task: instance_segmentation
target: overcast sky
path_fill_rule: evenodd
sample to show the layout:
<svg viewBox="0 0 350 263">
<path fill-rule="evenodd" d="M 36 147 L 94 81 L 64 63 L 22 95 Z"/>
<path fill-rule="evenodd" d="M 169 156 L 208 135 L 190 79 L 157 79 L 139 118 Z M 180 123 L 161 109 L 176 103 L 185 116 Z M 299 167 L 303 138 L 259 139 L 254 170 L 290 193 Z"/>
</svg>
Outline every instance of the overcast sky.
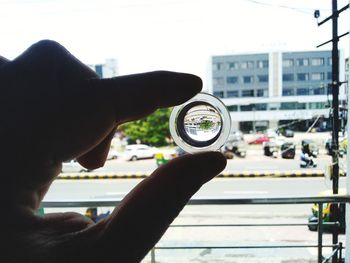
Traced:
<svg viewBox="0 0 350 263">
<path fill-rule="evenodd" d="M 211 55 L 276 51 L 315 50 L 317 45 L 331 38 L 331 22 L 319 28 L 313 15 L 314 9 L 320 9 L 321 13 L 320 21 L 331 14 L 331 0 L 181 0 L 36 0 L 0 0 L 0 54 L 11 59 L 15 57 L 33 43 L 41 39 L 49 38 L 59 42 L 85 63 L 101 63 L 107 58 L 114 58 L 118 60 L 120 74 L 126 74 L 160 69 L 190 72 L 205 77 Z M 349 30 L 349 10 L 340 15 L 339 26 L 339 35 Z M 345 36 L 338 45 L 348 54 L 349 38 Z M 338 0 L 338 8 L 342 7 L 350 2 Z M 327 45 L 324 49 L 331 49 L 331 45 Z"/>
</svg>

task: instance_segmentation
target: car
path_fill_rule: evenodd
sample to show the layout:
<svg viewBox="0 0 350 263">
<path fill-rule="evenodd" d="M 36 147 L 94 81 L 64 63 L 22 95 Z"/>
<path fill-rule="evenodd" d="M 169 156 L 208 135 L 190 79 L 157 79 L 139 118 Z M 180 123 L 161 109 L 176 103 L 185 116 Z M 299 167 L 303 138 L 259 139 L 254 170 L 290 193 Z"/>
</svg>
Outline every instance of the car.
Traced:
<svg viewBox="0 0 350 263">
<path fill-rule="evenodd" d="M 119 153 L 115 150 L 114 149 L 110 149 L 107 156 L 107 160 L 113 160 L 118 158 L 119 157 Z"/>
<path fill-rule="evenodd" d="M 260 135 L 258 136 L 254 139 L 253 140 L 248 142 L 250 144 L 262 144 L 266 142 L 269 142 L 270 140 L 270 138 L 266 135 Z"/>
<path fill-rule="evenodd" d="M 61 172 L 64 173 L 73 173 L 88 172 L 93 171 L 82 166 L 78 163 L 76 159 L 71 159 L 73 160 L 68 160 L 63 162 L 62 164 L 62 168 Z"/>
<path fill-rule="evenodd" d="M 289 129 L 285 129 L 283 130 L 282 131 L 282 135 L 286 137 L 294 137 L 294 131 Z"/>
<path fill-rule="evenodd" d="M 123 158 L 129 161 L 135 161 L 141 159 L 154 158 L 155 154 L 159 152 L 160 152 L 156 147 L 152 147 L 144 144 L 135 144 L 131 145 L 127 145 L 123 154 Z"/>
</svg>

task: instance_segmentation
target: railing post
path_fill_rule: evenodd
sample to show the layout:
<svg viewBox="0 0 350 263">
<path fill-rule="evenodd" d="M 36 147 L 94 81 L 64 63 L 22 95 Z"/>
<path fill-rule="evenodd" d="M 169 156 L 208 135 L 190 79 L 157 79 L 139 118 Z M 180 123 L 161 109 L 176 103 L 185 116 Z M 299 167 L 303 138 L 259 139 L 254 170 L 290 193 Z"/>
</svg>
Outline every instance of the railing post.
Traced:
<svg viewBox="0 0 350 263">
<path fill-rule="evenodd" d="M 322 263 L 323 259 L 322 253 L 323 243 L 322 239 L 323 229 L 323 203 L 319 202 L 318 205 L 318 263 Z"/>
<path fill-rule="evenodd" d="M 341 262 L 342 258 L 342 251 L 343 247 L 342 242 L 339 242 L 339 258 L 338 262 Z"/>
<path fill-rule="evenodd" d="M 156 263 L 155 254 L 155 247 L 153 247 L 151 251 L 151 263 Z"/>
</svg>

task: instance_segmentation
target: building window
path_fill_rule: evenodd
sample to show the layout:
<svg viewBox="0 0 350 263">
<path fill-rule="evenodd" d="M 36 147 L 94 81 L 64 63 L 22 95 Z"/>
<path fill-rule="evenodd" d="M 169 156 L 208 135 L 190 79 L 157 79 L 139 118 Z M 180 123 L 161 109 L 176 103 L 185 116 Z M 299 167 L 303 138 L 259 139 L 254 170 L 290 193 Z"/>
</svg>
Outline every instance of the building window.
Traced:
<svg viewBox="0 0 350 263">
<path fill-rule="evenodd" d="M 324 65 L 324 58 L 312 58 L 311 61 L 311 65 L 314 66 L 319 66 Z"/>
<path fill-rule="evenodd" d="M 238 91 L 227 91 L 227 97 L 238 97 L 239 96 Z"/>
<path fill-rule="evenodd" d="M 282 63 L 283 67 L 290 67 L 294 66 L 294 62 L 293 59 L 284 59 Z"/>
<path fill-rule="evenodd" d="M 327 72 L 327 80 L 332 80 L 332 72 Z"/>
<path fill-rule="evenodd" d="M 243 90 L 242 93 L 242 97 L 254 97 L 254 90 Z"/>
<path fill-rule="evenodd" d="M 267 104 L 265 103 L 257 103 L 259 104 L 255 104 L 255 110 L 258 111 L 266 111 L 267 109 Z"/>
<path fill-rule="evenodd" d="M 287 74 L 283 74 L 282 78 L 284 82 L 285 81 L 293 81 L 294 79 L 294 74 L 289 73 Z"/>
<path fill-rule="evenodd" d="M 297 91 L 297 95 L 309 95 L 309 88 L 298 88 Z"/>
<path fill-rule="evenodd" d="M 228 77 L 227 76 L 226 82 L 227 80 L 227 84 L 234 84 L 238 83 L 238 77 L 232 76 Z"/>
<path fill-rule="evenodd" d="M 309 109 L 325 109 L 326 107 L 326 103 L 324 102 L 312 102 L 310 103 L 309 104 Z"/>
<path fill-rule="evenodd" d="M 213 71 L 218 71 L 223 69 L 223 63 L 213 63 Z"/>
<path fill-rule="evenodd" d="M 227 106 L 227 109 L 231 112 L 237 112 L 238 110 L 238 106 L 236 105 L 230 105 L 232 106 Z"/>
<path fill-rule="evenodd" d="M 253 69 L 254 67 L 254 62 L 252 61 L 245 61 L 241 63 L 241 68 L 244 69 Z"/>
<path fill-rule="evenodd" d="M 258 60 L 257 63 L 257 68 L 268 68 L 269 64 L 268 65 L 268 60 Z"/>
<path fill-rule="evenodd" d="M 224 96 L 224 92 L 222 91 L 216 91 L 212 94 L 215 96 L 219 98 L 223 98 Z"/>
<path fill-rule="evenodd" d="M 229 70 L 239 69 L 239 63 L 237 62 L 232 62 L 228 63 Z"/>
<path fill-rule="evenodd" d="M 280 108 L 282 110 L 294 110 L 297 108 L 296 104 L 297 106 L 297 102 L 282 102 Z"/>
<path fill-rule="evenodd" d="M 324 80 L 324 73 L 322 72 L 320 73 L 311 73 L 311 80 L 317 81 Z"/>
<path fill-rule="evenodd" d="M 266 97 L 267 95 L 267 90 L 265 89 L 258 89 L 256 94 L 258 98 L 259 97 Z"/>
<path fill-rule="evenodd" d="M 305 81 L 309 80 L 309 74 L 307 73 L 298 73 L 297 76 L 297 80 L 300 81 Z"/>
<path fill-rule="evenodd" d="M 307 58 L 301 58 L 296 60 L 296 65 L 299 66 L 308 66 L 309 64 L 309 59 Z"/>
<path fill-rule="evenodd" d="M 268 75 L 259 75 L 257 76 L 258 82 L 260 82 L 264 83 L 268 82 Z"/>
<path fill-rule="evenodd" d="M 249 83 L 253 83 L 253 76 L 243 76 L 243 83 L 248 84 Z"/>
<path fill-rule="evenodd" d="M 332 63 L 332 57 L 329 57 L 328 60 L 328 65 L 330 65 L 331 67 Z"/>
<path fill-rule="evenodd" d="M 240 107 L 240 111 L 252 111 L 254 107 L 253 108 L 253 104 L 249 104 L 251 105 L 241 105 Z"/>
<path fill-rule="evenodd" d="M 319 88 L 314 88 L 313 91 L 314 95 L 324 95 L 325 93 L 325 88 L 323 87 L 317 87 Z"/>
<path fill-rule="evenodd" d="M 285 96 L 294 96 L 295 92 L 294 94 L 294 89 L 283 89 L 282 95 Z"/>
<path fill-rule="evenodd" d="M 222 77 L 214 77 L 213 80 L 213 84 L 216 85 L 224 85 L 224 78 Z"/>
</svg>

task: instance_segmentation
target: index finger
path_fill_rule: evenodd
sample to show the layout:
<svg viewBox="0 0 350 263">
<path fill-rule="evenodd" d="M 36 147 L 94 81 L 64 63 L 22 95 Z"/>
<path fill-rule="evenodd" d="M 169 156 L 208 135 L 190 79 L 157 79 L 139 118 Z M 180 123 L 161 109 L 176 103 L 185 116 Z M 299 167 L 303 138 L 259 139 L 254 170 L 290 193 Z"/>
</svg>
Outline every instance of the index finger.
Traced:
<svg viewBox="0 0 350 263">
<path fill-rule="evenodd" d="M 94 79 L 90 81 L 93 88 L 102 92 L 106 95 L 105 99 L 114 105 L 116 116 L 119 122 L 123 122 L 140 118 L 145 116 L 158 108 L 174 106 L 185 102 L 196 94 L 202 90 L 202 80 L 197 76 L 191 74 L 165 71 L 156 71 L 151 72 L 122 76 L 108 79 Z"/>
</svg>

